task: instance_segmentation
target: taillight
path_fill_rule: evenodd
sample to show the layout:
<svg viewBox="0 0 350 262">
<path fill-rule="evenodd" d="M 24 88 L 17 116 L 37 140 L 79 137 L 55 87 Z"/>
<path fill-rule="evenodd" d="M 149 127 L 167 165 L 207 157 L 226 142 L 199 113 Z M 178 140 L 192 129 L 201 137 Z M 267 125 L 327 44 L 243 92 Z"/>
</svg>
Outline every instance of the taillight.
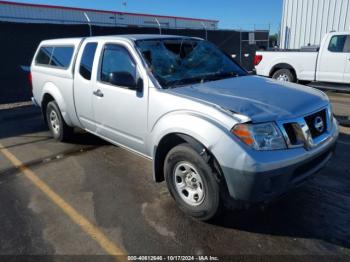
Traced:
<svg viewBox="0 0 350 262">
<path fill-rule="evenodd" d="M 32 75 L 30 71 L 28 74 L 28 79 L 29 85 L 31 89 L 33 88 L 32 81 Z"/>
<path fill-rule="evenodd" d="M 255 66 L 259 65 L 263 58 L 263 56 L 261 55 L 255 55 L 254 62 L 254 66 Z"/>
</svg>

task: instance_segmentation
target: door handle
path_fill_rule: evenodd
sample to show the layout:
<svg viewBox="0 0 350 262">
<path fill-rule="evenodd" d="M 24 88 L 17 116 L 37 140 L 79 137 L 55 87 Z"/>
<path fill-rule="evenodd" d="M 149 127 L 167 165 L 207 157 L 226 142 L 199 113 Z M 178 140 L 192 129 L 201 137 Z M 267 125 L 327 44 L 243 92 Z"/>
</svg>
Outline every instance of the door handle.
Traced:
<svg viewBox="0 0 350 262">
<path fill-rule="evenodd" d="M 98 97 L 103 97 L 104 95 L 100 89 L 99 89 L 95 91 L 94 90 L 93 94 Z"/>
</svg>

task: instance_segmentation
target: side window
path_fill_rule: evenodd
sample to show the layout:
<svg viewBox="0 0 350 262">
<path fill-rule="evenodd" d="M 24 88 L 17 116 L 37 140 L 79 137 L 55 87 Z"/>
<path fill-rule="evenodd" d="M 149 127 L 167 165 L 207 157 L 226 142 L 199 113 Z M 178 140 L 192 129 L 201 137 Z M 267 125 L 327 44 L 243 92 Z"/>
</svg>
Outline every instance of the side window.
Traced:
<svg viewBox="0 0 350 262">
<path fill-rule="evenodd" d="M 109 82 L 109 77 L 110 73 L 121 72 L 126 72 L 130 74 L 136 78 L 136 66 L 134 61 L 127 50 L 123 47 L 118 45 L 113 44 L 109 44 L 104 47 L 101 69 L 100 80 L 103 82 Z"/>
<path fill-rule="evenodd" d="M 344 50 L 344 52 L 349 53 L 350 53 L 350 35 L 348 35 L 346 39 Z"/>
<path fill-rule="evenodd" d="M 345 35 L 340 35 L 336 36 L 333 36 L 330 41 L 330 43 L 328 49 L 331 52 L 341 53 L 344 52 L 345 43 L 347 39 L 347 36 Z"/>
<path fill-rule="evenodd" d="M 74 49 L 73 47 L 54 47 L 50 63 L 51 66 L 59 67 L 64 68 L 68 68 L 69 66 L 73 55 Z"/>
<path fill-rule="evenodd" d="M 73 46 L 44 46 L 42 47 L 41 47 L 36 57 L 35 62 L 40 65 L 48 65 L 59 68 L 64 68 L 62 69 L 68 68 L 72 59 L 74 48 Z"/>
<path fill-rule="evenodd" d="M 95 53 L 97 48 L 97 43 L 87 43 L 85 47 L 83 52 L 79 69 L 79 72 L 82 77 L 88 80 L 91 80 L 92 69 L 94 60 Z"/>
<path fill-rule="evenodd" d="M 36 57 L 35 63 L 36 62 L 38 64 L 45 65 L 49 65 L 53 50 L 53 47 L 41 47 Z"/>
</svg>

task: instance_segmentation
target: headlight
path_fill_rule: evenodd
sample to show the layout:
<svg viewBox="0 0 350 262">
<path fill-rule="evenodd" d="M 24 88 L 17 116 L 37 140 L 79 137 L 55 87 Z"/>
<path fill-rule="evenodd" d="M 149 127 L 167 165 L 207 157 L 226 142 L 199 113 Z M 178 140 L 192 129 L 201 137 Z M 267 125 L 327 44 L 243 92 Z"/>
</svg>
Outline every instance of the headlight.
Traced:
<svg viewBox="0 0 350 262">
<path fill-rule="evenodd" d="M 244 142 L 246 144 L 257 150 L 272 150 L 287 149 L 286 144 L 284 139 L 278 127 L 273 123 L 265 123 L 263 124 L 239 124 L 234 127 L 231 132 Z"/>
</svg>

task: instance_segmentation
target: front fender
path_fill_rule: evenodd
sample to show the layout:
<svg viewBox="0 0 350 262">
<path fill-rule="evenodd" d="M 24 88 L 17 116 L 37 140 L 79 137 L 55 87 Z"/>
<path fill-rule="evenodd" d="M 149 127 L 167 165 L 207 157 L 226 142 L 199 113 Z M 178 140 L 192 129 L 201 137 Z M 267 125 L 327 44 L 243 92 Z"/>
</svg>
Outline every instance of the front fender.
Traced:
<svg viewBox="0 0 350 262">
<path fill-rule="evenodd" d="M 244 145 L 237 140 L 239 139 L 232 135 L 230 131 L 234 124 L 229 128 L 219 122 L 202 115 L 188 112 L 178 112 L 163 116 L 154 127 L 151 133 L 152 152 L 152 155 L 155 161 L 155 150 L 162 139 L 166 136 L 173 133 L 180 134 L 184 134 L 194 139 L 206 148 L 215 158 L 220 166 L 226 181 L 232 181 L 232 172 L 227 172 L 228 168 L 226 167 L 241 167 L 243 162 L 246 166 L 254 165 L 254 162 L 245 151 Z M 234 187 L 228 183 L 228 189 L 231 196 L 235 196 Z"/>
<path fill-rule="evenodd" d="M 51 95 L 54 99 L 58 105 L 61 112 L 62 116 L 67 124 L 67 125 L 72 126 L 73 124 L 67 112 L 67 105 L 61 92 L 59 88 L 51 82 L 47 82 L 44 86 L 42 92 L 41 101 L 43 101 L 44 96 L 47 94 Z"/>
<path fill-rule="evenodd" d="M 230 140 L 231 136 L 230 131 L 234 124 L 230 127 L 225 126 L 224 124 L 219 122 L 204 115 L 198 113 L 192 112 L 176 111 L 178 112 L 173 112 L 166 115 L 161 118 L 152 129 L 150 135 L 150 140 L 149 142 L 151 151 L 150 154 L 154 157 L 155 153 L 154 149 L 155 149 L 161 140 L 166 136 L 170 134 L 184 134 L 191 137 L 199 142 L 215 155 L 217 157 L 213 151 L 215 151 L 215 145 L 224 137 Z M 220 161 L 219 159 L 216 160 Z"/>
</svg>

